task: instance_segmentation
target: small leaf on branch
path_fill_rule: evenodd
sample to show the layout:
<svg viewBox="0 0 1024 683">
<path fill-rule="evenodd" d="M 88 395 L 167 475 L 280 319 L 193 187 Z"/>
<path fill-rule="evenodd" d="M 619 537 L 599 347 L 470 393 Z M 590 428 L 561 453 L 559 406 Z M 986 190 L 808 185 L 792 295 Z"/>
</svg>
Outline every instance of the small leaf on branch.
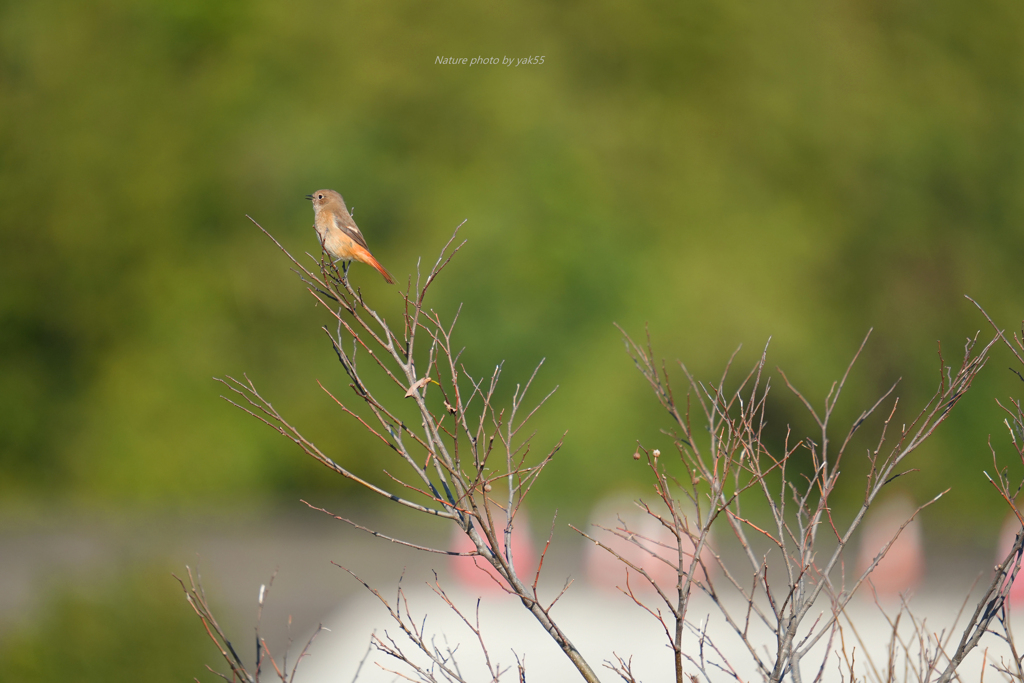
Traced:
<svg viewBox="0 0 1024 683">
<path fill-rule="evenodd" d="M 430 376 L 426 376 L 412 384 L 409 388 L 404 397 L 407 398 L 411 397 L 415 395 L 417 390 L 423 387 L 431 381 Z"/>
</svg>

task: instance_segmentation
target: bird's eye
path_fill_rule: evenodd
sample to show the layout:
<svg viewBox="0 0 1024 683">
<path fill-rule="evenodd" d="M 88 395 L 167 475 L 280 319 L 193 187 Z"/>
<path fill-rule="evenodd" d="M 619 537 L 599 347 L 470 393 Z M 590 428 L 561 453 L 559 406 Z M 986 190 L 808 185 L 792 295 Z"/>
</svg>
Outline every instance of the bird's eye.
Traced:
<svg viewBox="0 0 1024 683">
<path fill-rule="evenodd" d="M 318 196 L 319 199 L 322 199 L 324 195 L 320 194 Z"/>
</svg>

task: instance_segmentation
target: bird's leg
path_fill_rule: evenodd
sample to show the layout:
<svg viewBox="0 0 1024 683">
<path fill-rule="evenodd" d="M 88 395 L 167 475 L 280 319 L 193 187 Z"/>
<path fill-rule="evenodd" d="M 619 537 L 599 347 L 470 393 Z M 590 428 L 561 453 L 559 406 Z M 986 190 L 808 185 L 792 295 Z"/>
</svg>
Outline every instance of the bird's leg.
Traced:
<svg viewBox="0 0 1024 683">
<path fill-rule="evenodd" d="M 352 263 L 352 260 L 344 260 L 342 263 L 342 269 L 343 279 L 347 280 L 348 274 L 349 269 Z"/>
</svg>

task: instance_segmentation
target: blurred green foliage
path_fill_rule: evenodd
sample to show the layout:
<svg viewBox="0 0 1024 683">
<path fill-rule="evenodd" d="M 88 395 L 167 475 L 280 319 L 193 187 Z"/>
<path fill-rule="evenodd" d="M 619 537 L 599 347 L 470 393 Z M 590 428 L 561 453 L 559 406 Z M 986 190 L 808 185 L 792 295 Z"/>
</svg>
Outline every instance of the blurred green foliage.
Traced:
<svg viewBox="0 0 1024 683">
<path fill-rule="evenodd" d="M 203 680 L 217 680 L 206 670 L 206 664 L 218 665 L 218 652 L 203 631 L 195 614 L 188 608 L 180 588 L 164 571 L 138 567 L 116 576 L 116 580 L 90 591 L 58 590 L 35 618 L 0 636 L 0 681 L 46 683 L 72 680 L 81 682 L 135 680 L 142 678 L 156 682 L 194 680 L 198 675 Z"/>
<path fill-rule="evenodd" d="M 251 214 L 296 254 L 316 249 L 306 192 L 330 186 L 343 192 L 376 255 L 400 279 L 434 257 L 459 221 L 468 244 L 436 288 L 434 306 L 448 316 L 464 303 L 460 325 L 467 366 L 483 374 L 503 358 L 512 384 L 547 356 L 537 393 L 562 386 L 538 421 L 538 447 L 569 431 L 562 453 L 536 491 L 552 505 L 577 504 L 639 475 L 630 456 L 636 439 L 665 448 L 662 415 L 624 353 L 613 320 L 640 337 L 648 322 L 657 352 L 713 379 L 740 342 L 739 366 L 750 365 L 771 336 L 770 365 L 779 364 L 819 404 L 870 326 L 876 329 L 842 409 L 851 418 L 900 376 L 907 406 L 918 406 L 937 382 L 935 339 L 949 360 L 985 320 L 961 295 L 971 293 L 1001 324 L 1014 327 L 1024 314 L 1020 286 L 1024 236 L 1024 62 L 1019 58 L 1024 6 L 1011 0 L 816 3 L 648 2 L 395 3 L 129 0 L 0 2 L 0 493 L 5 500 L 185 504 L 201 499 L 238 500 L 344 486 L 299 457 L 288 443 L 220 401 L 212 376 L 249 374 L 269 399 L 337 459 L 378 476 L 387 455 L 318 390 L 315 378 L 345 395 L 344 380 L 320 328 L 326 321 L 268 240 L 244 217 Z M 1002 356 L 914 465 L 924 471 L 907 483 L 922 498 L 948 486 L 982 516 L 1003 514 L 979 471 L 991 463 L 984 436 L 1002 429 L 991 398 L 1020 390 Z M 399 294 L 358 265 L 352 276 L 392 319 L 401 311 Z M 545 55 L 540 66 L 441 66 L 435 58 Z M 808 422 L 776 387 L 775 435 Z"/>
</svg>

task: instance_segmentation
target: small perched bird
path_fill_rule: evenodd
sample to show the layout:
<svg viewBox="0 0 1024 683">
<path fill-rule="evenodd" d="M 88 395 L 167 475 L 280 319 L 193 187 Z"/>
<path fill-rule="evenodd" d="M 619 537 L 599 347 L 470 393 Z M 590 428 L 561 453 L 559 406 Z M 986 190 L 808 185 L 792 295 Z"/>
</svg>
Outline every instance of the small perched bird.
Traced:
<svg viewBox="0 0 1024 683">
<path fill-rule="evenodd" d="M 371 254 L 364 238 L 349 212 L 341 195 L 334 190 L 323 189 L 305 197 L 312 201 L 315 216 L 314 226 L 323 249 L 336 261 L 341 260 L 349 262 L 356 260 L 367 264 L 378 270 L 389 284 L 394 283 L 394 278 Z"/>
</svg>

